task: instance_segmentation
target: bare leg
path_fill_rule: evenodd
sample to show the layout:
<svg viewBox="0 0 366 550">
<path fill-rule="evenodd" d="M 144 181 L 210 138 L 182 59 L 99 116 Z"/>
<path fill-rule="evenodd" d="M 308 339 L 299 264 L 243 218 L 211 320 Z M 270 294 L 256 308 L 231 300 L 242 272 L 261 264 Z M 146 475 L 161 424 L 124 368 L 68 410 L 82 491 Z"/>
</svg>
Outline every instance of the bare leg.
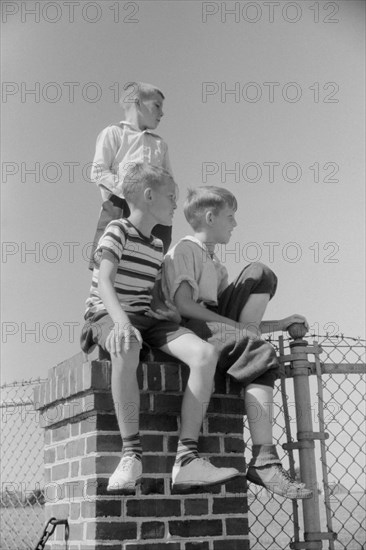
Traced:
<svg viewBox="0 0 366 550">
<path fill-rule="evenodd" d="M 298 482 L 290 477 L 283 468 L 278 456 L 276 448 L 273 443 L 272 432 L 273 404 L 273 392 L 272 387 L 253 383 L 249 385 L 245 391 L 245 400 L 250 431 L 253 445 L 252 449 L 253 457 L 249 464 L 247 475 L 247 479 L 254 483 L 265 487 L 272 492 L 288 498 L 298 499 L 309 498 L 312 496 L 312 491 L 306 488 L 304 484 Z"/>
<path fill-rule="evenodd" d="M 202 423 L 206 413 L 213 389 L 213 383 L 217 360 L 217 354 L 213 346 L 203 341 L 195 335 L 185 334 L 160 348 L 165 352 L 176 357 L 188 365 L 190 369 L 190 373 L 183 399 L 181 415 L 181 426 L 180 439 L 189 438 L 196 440 L 198 439 Z"/>
<path fill-rule="evenodd" d="M 139 422 L 140 394 L 136 374 L 137 367 L 139 362 L 140 345 L 136 343 L 132 343 L 131 349 L 127 352 L 124 351 L 120 354 L 111 354 L 112 370 L 112 393 L 116 415 L 121 435 L 123 439 L 123 452 L 122 457 L 114 473 L 110 476 L 107 491 L 116 491 L 129 494 L 134 494 L 136 484 L 141 481 L 142 474 L 141 451 L 141 443 L 139 435 Z"/>
<path fill-rule="evenodd" d="M 128 352 L 124 352 L 118 355 L 112 355 L 111 359 L 112 365 L 112 382 L 111 380 L 112 393 L 118 424 L 122 438 L 128 436 L 135 434 L 139 431 L 139 422 L 140 394 L 136 374 L 139 358 L 140 346 L 136 344 Z"/>
<path fill-rule="evenodd" d="M 178 358 L 189 366 L 190 373 L 183 399 L 181 414 L 181 427 L 177 454 L 172 474 L 172 487 L 174 492 L 185 492 L 190 491 L 192 487 L 214 485 L 228 481 L 240 473 L 234 468 L 218 468 L 199 457 L 197 450 L 197 444 L 202 423 L 206 413 L 213 389 L 213 383 L 217 360 L 217 353 L 214 347 L 192 334 L 186 334 L 163 346 L 162 350 Z"/>
<path fill-rule="evenodd" d="M 261 322 L 270 298 L 270 294 L 251 294 L 242 311 L 239 317 L 239 322 L 245 326 L 245 328 L 254 332 L 260 336 L 259 331 L 259 327 Z"/>
<path fill-rule="evenodd" d="M 273 410 L 273 389 L 269 386 L 252 383 L 245 388 L 245 403 L 250 433 L 253 445 L 257 445 L 272 444 L 273 438 L 272 432 Z"/>
<path fill-rule="evenodd" d="M 245 390 L 245 402 L 250 432 L 253 446 L 252 450 L 253 456 L 247 472 L 247 479 L 254 483 L 265 487 L 272 492 L 288 498 L 310 498 L 313 493 L 303 485 L 292 479 L 283 468 L 278 456 L 276 448 L 273 442 L 273 432 L 272 428 L 273 416 L 273 388 L 262 384 L 251 383 Z M 261 337 L 260 326 L 270 298 L 270 294 L 251 294 L 239 317 L 239 322 L 246 328 Z"/>
</svg>

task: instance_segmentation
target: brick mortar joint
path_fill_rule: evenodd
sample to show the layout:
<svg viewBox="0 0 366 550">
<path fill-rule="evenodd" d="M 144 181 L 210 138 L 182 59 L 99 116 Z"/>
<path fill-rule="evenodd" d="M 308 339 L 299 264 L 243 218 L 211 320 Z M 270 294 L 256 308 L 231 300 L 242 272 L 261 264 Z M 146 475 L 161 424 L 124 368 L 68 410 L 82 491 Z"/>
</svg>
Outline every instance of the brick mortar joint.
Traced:
<svg viewBox="0 0 366 550">
<path fill-rule="evenodd" d="M 88 389 L 73 393 L 66 397 L 59 398 L 52 401 L 50 401 L 46 404 L 39 406 L 35 406 L 35 410 L 43 411 L 54 407 L 67 405 L 67 404 L 89 395 L 99 395 L 97 394 L 107 395 L 111 394 L 111 391 L 106 389 L 107 390 L 89 388 Z M 37 405 L 37 403 L 34 404 Z"/>
<path fill-rule="evenodd" d="M 71 417 L 67 417 L 62 420 L 56 421 L 58 422 L 51 423 L 44 427 L 45 430 L 54 430 L 61 427 L 71 424 L 75 424 L 83 420 L 85 420 L 93 416 L 96 416 L 96 409 L 92 409 L 89 411 L 85 411 L 77 415 Z M 114 416 L 114 412 L 103 412 L 103 414 L 110 416 Z M 89 433 L 99 433 L 101 430 L 95 430 Z M 77 435 L 72 437 L 79 437 L 80 434 Z"/>
<path fill-rule="evenodd" d="M 69 424 L 75 424 L 81 421 L 100 414 L 107 416 L 115 416 L 115 412 L 111 410 L 109 411 L 102 411 L 95 409 L 91 409 L 80 413 L 78 415 L 67 417 L 56 422 L 50 423 L 44 426 L 44 430 L 53 430 Z M 208 412 L 204 420 L 202 435 L 206 437 L 210 436 L 223 437 L 238 437 L 237 433 L 225 433 L 218 431 L 214 431 L 205 425 L 205 421 L 207 425 L 209 419 L 217 418 L 243 419 L 243 413 L 235 413 L 229 414 Z M 161 430 L 149 430 L 145 429 L 139 431 L 143 436 L 146 431 L 146 435 L 160 435 L 162 434 Z M 112 435 L 117 433 L 117 431 L 109 430 L 94 430 L 89 433 L 94 433 L 104 435 Z M 148 411 L 141 411 L 145 414 L 151 416 L 161 416 L 162 412 Z M 169 432 L 169 435 L 174 436 L 179 433 L 179 429 Z M 177 413 L 170 414 L 180 420 L 180 413 Z M 167 431 L 163 434 L 166 435 Z M 78 435 L 72 437 L 78 437 Z"/>
<path fill-rule="evenodd" d="M 90 396 L 88 395 L 97 396 L 111 396 L 111 389 L 101 389 L 92 387 L 85 390 L 71 394 L 67 397 L 60 398 L 50 401 L 46 404 L 34 403 L 35 407 L 34 408 L 42 414 L 46 411 L 53 408 L 61 406 L 66 406 L 78 400 Z M 163 389 L 157 390 L 146 388 L 140 389 L 140 394 L 150 396 L 153 400 L 154 396 L 183 397 L 184 390 L 169 390 Z M 244 399 L 241 395 L 237 395 L 218 393 L 213 393 L 210 399 L 214 398 L 218 400 L 227 399 L 234 402 Z M 207 414 L 212 415 L 237 416 L 242 416 L 244 413 L 222 413 L 215 411 L 211 411 Z M 98 409 L 90 409 L 94 410 L 98 412 Z"/>
</svg>

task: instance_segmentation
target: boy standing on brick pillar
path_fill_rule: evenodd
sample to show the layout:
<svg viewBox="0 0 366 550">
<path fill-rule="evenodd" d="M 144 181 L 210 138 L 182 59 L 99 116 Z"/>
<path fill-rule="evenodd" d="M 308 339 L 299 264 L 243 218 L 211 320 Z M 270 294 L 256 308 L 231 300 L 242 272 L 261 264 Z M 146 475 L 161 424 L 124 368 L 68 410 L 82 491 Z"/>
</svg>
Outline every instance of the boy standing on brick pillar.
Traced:
<svg viewBox="0 0 366 550">
<path fill-rule="evenodd" d="M 167 145 L 162 138 L 153 132 L 158 126 L 163 115 L 164 94 L 158 88 L 150 84 L 141 82 L 130 82 L 125 85 L 120 102 L 126 119 L 117 124 L 108 126 L 98 135 L 91 173 L 91 178 L 99 186 L 103 201 L 94 241 L 89 267 L 92 271 L 94 264 L 94 253 L 99 240 L 109 222 L 115 219 L 127 218 L 130 212 L 127 202 L 123 195 L 122 184 L 128 167 L 136 163 L 145 163 L 162 168 L 172 174 Z M 160 224 L 153 228 L 154 235 L 163 241 L 164 251 L 167 251 L 171 242 L 171 226 L 164 226 Z"/>
<path fill-rule="evenodd" d="M 88 352 L 97 344 L 110 353 L 112 365 L 112 394 L 123 443 L 122 457 L 116 470 L 109 479 L 108 490 L 133 491 L 142 476 L 142 452 L 139 431 L 139 419 L 140 397 L 136 373 L 142 341 L 177 358 L 189 366 L 190 374 L 182 403 L 180 435 L 176 460 L 173 470 L 173 488 L 177 491 L 225 482 L 240 474 L 235 468 L 217 468 L 197 455 L 197 443 L 203 419 L 211 396 L 217 360 L 216 349 L 179 324 L 180 317 L 172 304 L 152 312 L 151 306 L 154 284 L 160 272 L 163 256 L 163 243 L 150 234 L 156 224 L 171 225 L 176 205 L 176 185 L 168 172 L 150 165 L 136 164 L 127 171 L 122 186 L 122 190 L 131 212 L 128 218 L 110 222 L 99 242 L 95 255 L 95 267 L 85 317 L 86 323 L 81 334 L 81 344 L 83 351 Z"/>
<path fill-rule="evenodd" d="M 310 498 L 313 494 L 304 485 L 291 478 L 283 468 L 273 442 L 272 429 L 273 389 L 278 370 L 278 362 L 273 346 L 258 337 L 262 332 L 285 330 L 291 323 L 300 322 L 308 326 L 306 319 L 300 315 L 293 315 L 281 320 L 271 321 L 261 321 L 268 303 L 275 293 L 277 282 L 275 274 L 267 267 L 259 263 L 253 263 L 244 268 L 235 281 L 229 284 L 227 271 L 214 253 L 216 244 L 227 244 L 236 225 L 235 216 L 237 202 L 234 196 L 226 189 L 210 186 L 201 186 L 189 191 L 184 210 L 186 218 L 194 231 L 194 236 L 188 236 L 180 240 L 166 255 L 163 266 L 163 285 L 166 296 L 173 301 L 182 317 L 182 326 L 189 328 L 202 338 L 214 345 L 219 354 L 218 369 L 239 381 L 245 388 L 245 402 L 253 447 L 253 456 L 247 472 L 247 480 L 265 487 L 272 492 L 288 498 Z"/>
</svg>

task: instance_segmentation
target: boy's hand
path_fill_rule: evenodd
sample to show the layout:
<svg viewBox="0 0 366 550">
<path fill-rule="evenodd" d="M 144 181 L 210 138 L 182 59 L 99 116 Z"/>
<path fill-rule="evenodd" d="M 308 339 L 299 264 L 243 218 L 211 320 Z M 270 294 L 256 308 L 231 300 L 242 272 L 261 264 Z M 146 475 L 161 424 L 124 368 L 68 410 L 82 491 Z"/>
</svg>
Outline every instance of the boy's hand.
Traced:
<svg viewBox="0 0 366 550">
<path fill-rule="evenodd" d="M 126 352 L 130 350 L 133 342 L 138 342 L 140 349 L 142 346 L 142 338 L 140 333 L 138 329 L 134 327 L 131 323 L 127 322 L 128 323 L 115 323 L 114 327 L 110 332 L 107 338 L 106 343 L 106 348 L 111 355 L 119 355 L 124 351 Z"/>
<path fill-rule="evenodd" d="M 307 319 L 303 316 L 299 314 L 294 314 L 281 320 L 280 321 L 281 325 L 281 329 L 279 330 L 286 330 L 291 324 L 295 323 L 299 323 L 304 324 L 307 330 L 309 330 L 309 325 Z"/>
<path fill-rule="evenodd" d="M 261 338 L 261 334 L 259 330 L 256 332 L 253 331 L 246 328 L 245 325 L 239 324 L 239 329 L 243 332 L 243 336 L 244 336 L 253 341 L 257 340 Z"/>
<path fill-rule="evenodd" d="M 174 322 L 180 324 L 182 319 L 177 309 L 174 304 L 167 300 L 163 303 L 165 303 L 167 309 L 158 308 L 158 307 L 154 310 L 151 309 L 146 312 L 145 315 L 159 320 L 166 320 Z"/>
<path fill-rule="evenodd" d="M 246 329 L 246 334 L 249 339 L 253 341 L 261 339 L 261 335 L 258 333 L 260 332 L 256 333 L 254 332 Z"/>
</svg>

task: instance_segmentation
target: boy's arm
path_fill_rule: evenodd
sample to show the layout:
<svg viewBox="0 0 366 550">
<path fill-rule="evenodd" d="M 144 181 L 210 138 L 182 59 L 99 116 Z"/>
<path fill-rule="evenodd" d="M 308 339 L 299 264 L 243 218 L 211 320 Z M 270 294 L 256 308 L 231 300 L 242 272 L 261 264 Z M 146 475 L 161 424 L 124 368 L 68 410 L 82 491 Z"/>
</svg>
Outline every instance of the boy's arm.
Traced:
<svg viewBox="0 0 366 550">
<path fill-rule="evenodd" d="M 119 147 L 116 135 L 112 128 L 108 127 L 99 134 L 97 138 L 96 147 L 91 173 L 91 178 L 101 189 L 103 200 L 106 200 L 110 194 L 117 194 L 118 178 L 118 174 L 112 170 L 112 167 Z"/>
<path fill-rule="evenodd" d="M 135 337 L 141 345 L 143 341 L 138 330 L 131 324 L 127 315 L 123 310 L 119 302 L 114 286 L 114 282 L 117 270 L 118 263 L 114 255 L 107 250 L 104 250 L 102 256 L 99 272 L 98 287 L 101 298 L 108 312 L 114 323 L 114 326 L 107 339 L 106 346 L 108 351 L 112 354 L 120 354 L 123 350 L 128 351 L 130 347 L 131 337 Z"/>
<path fill-rule="evenodd" d="M 180 325 L 181 317 L 176 307 L 171 301 L 166 299 L 163 293 L 161 286 L 161 273 L 159 273 L 155 282 L 155 284 L 152 290 L 152 300 L 150 306 L 150 310 L 145 313 L 145 315 L 151 317 L 155 318 L 159 320 L 169 320 L 174 322 Z"/>
<path fill-rule="evenodd" d="M 257 335 L 250 331 L 245 329 L 241 324 L 229 318 L 220 315 L 206 308 L 193 300 L 192 296 L 193 294 L 192 288 L 189 283 L 183 281 L 178 288 L 175 294 L 174 301 L 181 316 L 190 319 L 196 319 L 209 322 L 215 322 L 224 323 L 239 329 L 243 331 L 243 336 L 246 336 L 252 339 L 258 339 Z"/>
<path fill-rule="evenodd" d="M 309 329 L 309 325 L 307 319 L 302 315 L 298 314 L 294 314 L 283 319 L 277 320 L 267 320 L 261 322 L 259 328 L 262 333 L 269 333 L 279 331 L 283 331 L 287 329 L 291 324 L 295 323 L 299 323 L 304 324 L 308 331 Z"/>
<path fill-rule="evenodd" d="M 206 321 L 225 323 L 245 331 L 248 337 L 257 339 L 258 335 L 246 329 L 242 324 L 231 319 L 220 315 L 200 305 L 192 299 L 192 287 L 186 282 L 182 282 L 177 291 L 174 300 L 181 315 L 189 319 L 196 319 Z M 304 316 L 298 314 L 294 314 L 283 319 L 277 320 L 262 321 L 259 328 L 261 333 L 268 333 L 286 330 L 292 323 L 303 323 L 308 330 L 310 325 Z"/>
</svg>

